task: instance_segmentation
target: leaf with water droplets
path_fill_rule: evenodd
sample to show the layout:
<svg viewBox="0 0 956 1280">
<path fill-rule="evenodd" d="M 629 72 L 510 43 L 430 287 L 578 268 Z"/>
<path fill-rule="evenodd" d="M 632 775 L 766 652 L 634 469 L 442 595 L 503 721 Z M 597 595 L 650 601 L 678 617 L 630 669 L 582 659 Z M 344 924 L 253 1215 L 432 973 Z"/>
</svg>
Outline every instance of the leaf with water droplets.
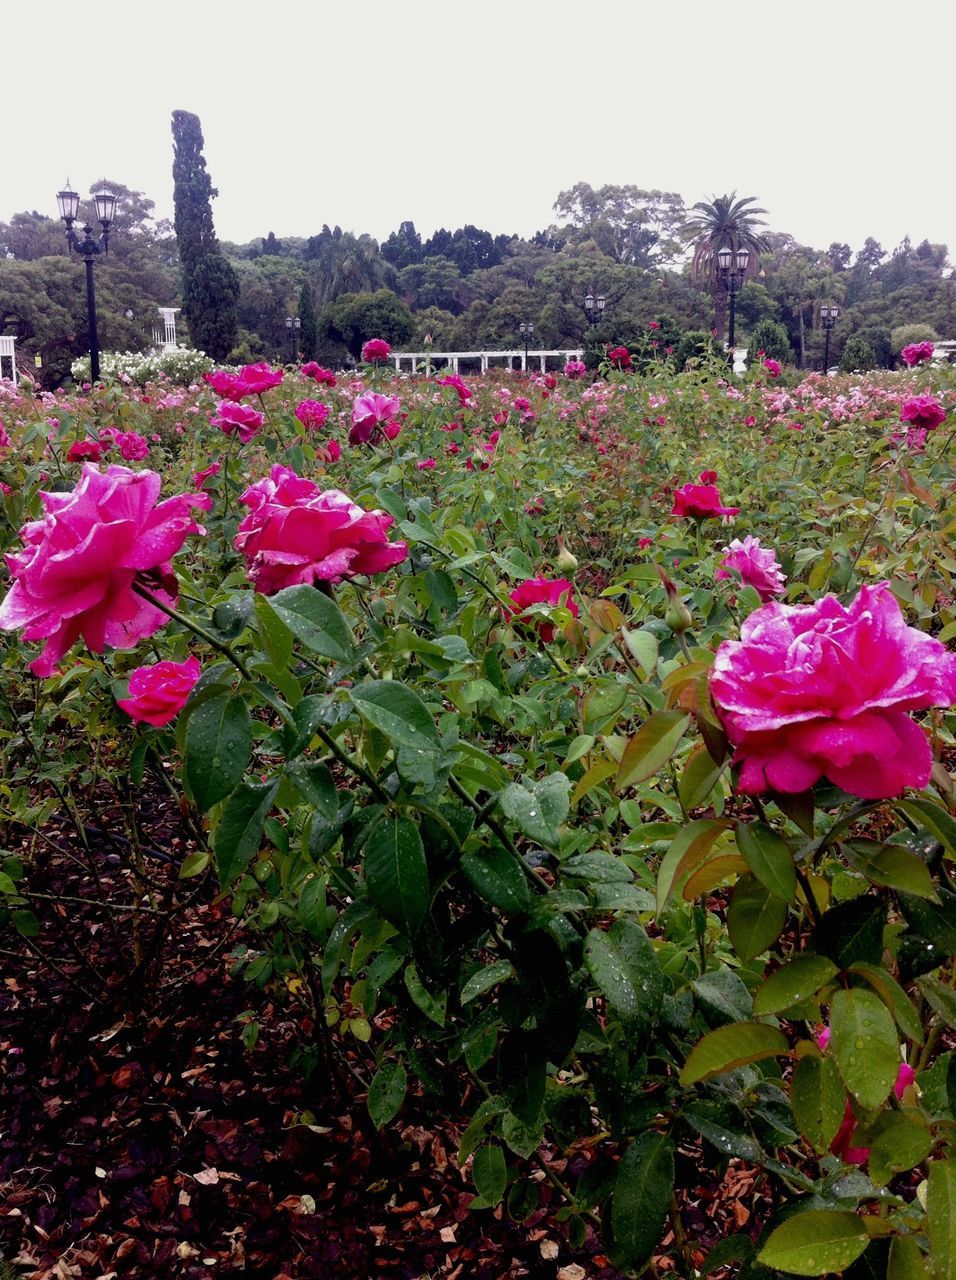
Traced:
<svg viewBox="0 0 956 1280">
<path fill-rule="evenodd" d="M 685 1086 L 715 1077 L 745 1065 L 771 1057 L 789 1054 L 789 1045 L 783 1034 L 775 1027 L 758 1023 L 735 1023 L 717 1029 L 704 1036 L 692 1050 L 680 1075 L 680 1083 Z"/>
<path fill-rule="evenodd" d="M 499 802 L 504 813 L 522 833 L 541 844 L 552 846 L 557 845 L 559 837 L 558 828 L 568 815 L 570 780 L 563 772 L 557 771 L 540 780 L 522 784 L 512 783 L 500 793 Z"/>
<path fill-rule="evenodd" d="M 821 1276 L 831 1272 L 842 1271 L 858 1258 L 868 1246 L 870 1239 L 863 1219 L 848 1211 L 822 1210 L 810 1210 L 794 1214 L 771 1233 L 757 1259 L 764 1266 L 804 1276 Z"/>
<path fill-rule="evenodd" d="M 830 1021 L 831 1035 L 830 1047 L 845 1085 L 864 1108 L 873 1109 L 881 1105 L 889 1094 L 896 1080 L 901 1062 L 899 1044 L 894 1022 L 887 1008 L 875 993 L 868 989 L 853 988 L 836 992 L 832 1000 Z"/>
</svg>

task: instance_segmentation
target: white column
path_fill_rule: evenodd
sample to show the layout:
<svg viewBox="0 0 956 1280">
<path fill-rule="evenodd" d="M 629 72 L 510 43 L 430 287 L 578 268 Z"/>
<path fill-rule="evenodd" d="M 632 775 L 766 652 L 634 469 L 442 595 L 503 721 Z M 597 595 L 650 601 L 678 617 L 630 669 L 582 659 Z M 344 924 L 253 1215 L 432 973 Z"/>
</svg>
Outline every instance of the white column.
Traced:
<svg viewBox="0 0 956 1280">
<path fill-rule="evenodd" d="M 453 372 L 458 375 L 459 369 L 459 361 L 457 356 L 453 356 L 452 359 Z"/>
<path fill-rule="evenodd" d="M 481 373 L 486 374 L 488 370 L 488 355 L 482 352 L 481 359 Z"/>
<path fill-rule="evenodd" d="M 541 374 L 544 374 L 546 370 L 546 358 L 543 354 L 540 357 L 540 370 Z"/>
</svg>

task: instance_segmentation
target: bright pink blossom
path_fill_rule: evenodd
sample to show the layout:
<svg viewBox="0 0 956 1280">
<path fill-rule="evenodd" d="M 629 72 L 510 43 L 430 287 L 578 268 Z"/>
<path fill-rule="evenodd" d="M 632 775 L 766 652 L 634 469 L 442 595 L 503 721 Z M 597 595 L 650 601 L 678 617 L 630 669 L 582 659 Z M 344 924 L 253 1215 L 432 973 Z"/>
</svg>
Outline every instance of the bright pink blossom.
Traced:
<svg viewBox="0 0 956 1280">
<path fill-rule="evenodd" d="M 374 338 L 365 342 L 362 347 L 361 352 L 362 359 L 368 362 L 378 362 L 376 361 L 387 359 L 391 350 L 390 344 L 385 340 L 378 338 Z"/>
<path fill-rule="evenodd" d="M 718 516 L 731 516 L 739 513 L 740 508 L 722 506 L 719 492 L 715 485 L 709 483 L 700 485 L 687 484 L 674 493 L 674 504 L 670 514 L 681 517 L 704 518 Z"/>
<path fill-rule="evenodd" d="M 939 426 L 946 418 L 946 412 L 940 403 L 932 395 L 922 394 L 913 397 L 903 403 L 900 413 L 900 421 L 909 422 L 916 429 L 932 430 Z"/>
<path fill-rule="evenodd" d="M 743 540 L 735 539 L 724 549 L 725 555 L 715 575 L 719 580 L 731 578 L 731 570 L 738 572 L 744 585 L 753 586 L 764 603 L 784 593 L 786 579 L 772 549 L 762 547 L 758 538 L 747 535 Z"/>
<path fill-rule="evenodd" d="M 335 387 L 337 383 L 337 379 L 331 370 L 324 368 L 314 361 L 310 361 L 302 365 L 300 372 L 304 376 L 312 377 L 319 385 L 325 385 L 329 387 Z"/>
<path fill-rule="evenodd" d="M 433 457 L 428 457 L 417 462 L 417 469 L 422 470 L 430 470 L 435 468 L 436 464 L 436 459 Z"/>
<path fill-rule="evenodd" d="M 5 428 L 3 423 L 0 421 L 0 449 L 10 448 L 12 443 L 10 437 Z"/>
<path fill-rule="evenodd" d="M 129 676 L 127 699 L 118 699 L 118 705 L 135 720 L 161 727 L 171 722 L 181 711 L 201 674 L 201 667 L 197 657 L 193 655 L 181 663 L 166 660 L 136 668 Z"/>
<path fill-rule="evenodd" d="M 113 435 L 113 441 L 119 449 L 124 461 L 137 461 L 145 459 L 149 454 L 149 442 L 145 437 L 134 431 L 125 432 L 115 431 Z"/>
<path fill-rule="evenodd" d="M 352 423 L 349 433 L 349 444 L 358 445 L 373 442 L 381 434 L 393 439 L 400 429 L 398 418 L 401 409 L 401 404 L 397 397 L 386 396 L 375 392 L 370 392 L 358 397 L 353 404 Z"/>
<path fill-rule="evenodd" d="M 517 608 L 506 609 L 511 620 L 534 627 L 544 642 L 549 643 L 553 640 L 555 632 L 554 624 L 527 614 L 523 611 L 536 604 L 544 604 L 552 607 L 565 606 L 575 618 L 579 616 L 579 607 L 572 601 L 573 583 L 567 579 L 534 578 L 523 582 L 509 594 L 509 598 Z"/>
<path fill-rule="evenodd" d="M 295 416 L 308 430 L 318 430 L 323 427 L 329 416 L 329 407 L 322 403 L 312 400 L 303 400 L 296 407 L 294 411 Z"/>
<path fill-rule="evenodd" d="M 136 472 L 112 464 L 103 472 L 87 462 L 72 493 L 40 493 L 46 515 L 19 530 L 26 549 L 5 557 L 14 583 L 0 607 L 0 630 L 24 629 L 24 639 L 47 641 L 42 655 L 29 665 L 43 679 L 55 673 L 59 660 L 81 635 L 92 652 L 102 652 L 106 644 L 119 649 L 129 649 L 164 625 L 167 616 L 132 590 L 135 582 L 143 580 L 157 597 L 172 605 L 179 591 L 170 561 L 190 534 L 206 532 L 192 517 L 192 507 L 209 510 L 210 500 L 205 494 L 179 495 L 157 504 L 162 478 L 150 470 Z"/>
<path fill-rule="evenodd" d="M 905 365 L 912 367 L 932 358 L 934 351 L 934 343 L 929 341 L 905 345 L 901 352 L 901 357 Z"/>
<path fill-rule="evenodd" d="M 607 357 L 612 366 L 621 370 L 629 370 L 632 366 L 632 362 L 630 352 L 628 348 L 623 346 L 619 346 L 607 350 Z"/>
<path fill-rule="evenodd" d="M 387 534 L 394 518 L 381 511 L 366 511 L 337 489 L 323 491 L 311 480 L 298 476 L 292 469 L 276 464 L 268 477 L 252 485 L 241 496 L 240 501 L 251 509 L 238 528 L 234 545 L 246 558 L 248 576 L 260 593 L 272 594 L 288 586 L 319 581 L 338 582 L 344 578 L 380 572 L 407 559 L 407 545 L 403 542 L 390 543 Z"/>
<path fill-rule="evenodd" d="M 570 379 L 574 380 L 582 378 L 587 374 L 587 366 L 583 361 L 576 359 L 569 359 L 566 363 L 564 369 L 565 375 Z"/>
<path fill-rule="evenodd" d="M 781 370 L 780 362 L 771 357 L 765 357 L 762 363 L 767 372 L 769 377 L 774 378 L 779 377 Z"/>
<path fill-rule="evenodd" d="M 204 489 L 206 480 L 215 475 L 221 470 L 221 462 L 213 462 L 205 469 L 193 474 L 193 486 L 198 490 Z"/>
<path fill-rule="evenodd" d="M 247 443 L 254 438 L 264 424 L 264 414 L 245 405 L 236 402 L 225 400 L 220 403 L 215 414 L 210 419 L 211 425 L 219 427 L 224 433 L 237 435 L 241 443 Z"/>
<path fill-rule="evenodd" d="M 70 447 L 66 456 L 67 461 L 71 462 L 86 461 L 99 462 L 108 446 L 101 442 L 88 438 L 84 440 L 74 442 Z"/>
<path fill-rule="evenodd" d="M 710 678 L 711 692 L 741 766 L 740 789 L 745 792 L 808 790 L 823 776 L 850 793 L 869 800 L 898 796 L 907 786 L 925 788 L 930 776 L 933 755 L 925 732 L 907 713 L 935 706 L 949 707 L 956 699 L 956 658 L 938 640 L 906 624 L 886 582 L 863 586 L 848 608 L 831 595 L 808 605 L 765 604 L 744 621 L 740 641 L 726 641 L 718 648 Z"/>
<path fill-rule="evenodd" d="M 474 394 L 472 390 L 468 388 L 459 374 L 455 373 L 438 379 L 438 384 L 444 386 L 449 386 L 454 388 L 458 396 L 460 406 L 465 407 L 472 398 Z"/>
<path fill-rule="evenodd" d="M 247 393 L 236 374 L 225 370 L 203 372 L 202 378 L 213 390 L 220 399 L 239 402 Z"/>
<path fill-rule="evenodd" d="M 238 374 L 238 379 L 245 395 L 255 394 L 259 395 L 277 386 L 283 381 L 284 371 L 280 369 L 273 369 L 265 360 L 244 366 Z"/>
</svg>

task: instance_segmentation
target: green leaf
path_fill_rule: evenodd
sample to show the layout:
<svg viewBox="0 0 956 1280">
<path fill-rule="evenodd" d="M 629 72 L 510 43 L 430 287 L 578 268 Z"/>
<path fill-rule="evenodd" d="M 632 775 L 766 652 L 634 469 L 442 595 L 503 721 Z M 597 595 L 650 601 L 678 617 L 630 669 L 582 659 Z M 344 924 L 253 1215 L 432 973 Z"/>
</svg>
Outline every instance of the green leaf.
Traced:
<svg viewBox="0 0 956 1280">
<path fill-rule="evenodd" d="M 780 935 L 786 922 L 787 904 L 758 881 L 756 876 L 741 876 L 735 886 L 727 914 L 728 929 L 733 947 L 741 959 L 746 962 L 762 954 Z"/>
<path fill-rule="evenodd" d="M 621 630 L 625 642 L 632 655 L 648 675 L 653 675 L 659 657 L 659 647 L 657 639 L 651 632 L 643 630 L 632 631 L 625 628 Z"/>
<path fill-rule="evenodd" d="M 497 961 L 489 966 L 479 969 L 469 978 L 461 989 L 460 1001 L 463 1006 L 502 982 L 506 981 L 514 975 L 513 965 L 508 961 Z"/>
<path fill-rule="evenodd" d="M 736 842 L 741 854 L 752 872 L 769 891 L 787 903 L 793 902 L 796 896 L 797 880 L 793 857 L 785 841 L 767 825 L 758 822 L 739 825 L 736 830 Z"/>
<path fill-rule="evenodd" d="M 405 1069 L 400 1063 L 385 1063 L 376 1072 L 369 1084 L 367 1103 L 369 1114 L 376 1128 L 380 1129 L 394 1119 L 403 1104 L 407 1086 L 407 1077 Z"/>
<path fill-rule="evenodd" d="M 196 851 L 187 855 L 182 864 L 179 875 L 180 879 L 190 878 L 200 874 L 205 870 L 210 860 L 209 852 Z"/>
<path fill-rule="evenodd" d="M 15 895 L 17 892 L 16 885 L 9 875 L 4 872 L 0 872 L 0 893 L 8 895 Z"/>
<path fill-rule="evenodd" d="M 846 1086 L 864 1109 L 874 1109 L 884 1102 L 895 1084 L 901 1061 L 897 1032 L 891 1015 L 877 995 L 868 989 L 853 988 L 835 991 L 831 1004 L 830 1022 L 831 1034 L 830 1048 Z"/>
<path fill-rule="evenodd" d="M 724 769 L 724 765 L 714 761 L 705 744 L 701 743 L 695 747 L 688 758 L 678 784 L 678 793 L 683 808 L 688 811 L 703 806 L 708 800 L 712 791 Z"/>
<path fill-rule="evenodd" d="M 654 948 L 642 927 L 634 921 L 620 918 L 606 931 L 597 928 L 591 929 L 585 940 L 584 953 L 585 964 L 605 998 L 609 1007 L 632 1032 L 648 1033 L 658 1020 L 666 986 Z"/>
<path fill-rule="evenodd" d="M 886 1185 L 895 1174 L 909 1170 L 922 1162 L 931 1152 L 935 1144 L 934 1137 L 924 1122 L 911 1113 L 890 1111 L 880 1115 L 867 1132 L 866 1139 L 870 1152 L 868 1171 L 871 1179 L 877 1187 Z"/>
<path fill-rule="evenodd" d="M 11 922 L 18 933 L 27 938 L 36 938 L 40 932 L 40 926 L 39 921 L 33 911 L 25 908 L 18 908 L 11 911 Z"/>
<path fill-rule="evenodd" d="M 241 780 L 252 754 L 252 722 L 244 699 L 231 693 L 222 693 L 202 703 L 188 718 L 184 748 L 185 758 L 184 771 L 187 788 L 201 812 L 205 812 L 232 792 Z"/>
<path fill-rule="evenodd" d="M 704 1036 L 690 1053 L 680 1075 L 680 1083 L 686 1086 L 706 1080 L 751 1063 L 772 1057 L 789 1054 L 789 1045 L 783 1034 L 775 1027 L 758 1023 L 735 1023 L 715 1030 Z"/>
<path fill-rule="evenodd" d="M 834 978 L 838 971 L 835 965 L 826 957 L 808 954 L 798 956 L 769 976 L 758 989 L 754 998 L 754 1012 L 760 1015 L 775 1014 L 805 1000 Z"/>
<path fill-rule="evenodd" d="M 530 1158 L 540 1146 L 544 1139 L 544 1125 L 540 1118 L 532 1125 L 526 1124 L 510 1111 L 506 1111 L 502 1119 L 502 1138 L 512 1152 L 526 1159 Z"/>
<path fill-rule="evenodd" d="M 522 784 L 512 783 L 499 794 L 499 802 L 504 813 L 522 833 L 541 844 L 555 846 L 559 839 L 558 829 L 567 817 L 570 806 L 569 798 L 570 780 L 563 772 L 557 771 L 540 780 Z"/>
<path fill-rule="evenodd" d="M 354 659 L 354 641 L 346 619 L 333 600 L 317 588 L 309 585 L 299 585 L 283 589 L 269 598 L 269 604 L 279 619 L 310 651 L 338 662 L 349 663 Z"/>
<path fill-rule="evenodd" d="M 462 856 L 461 863 L 462 872 L 476 893 L 486 901 L 508 914 L 524 914 L 531 905 L 531 893 L 525 874 L 512 854 L 501 845 L 494 844 L 478 850 L 469 850 Z"/>
<path fill-rule="evenodd" d="M 836 905 L 826 911 L 813 934 L 812 945 L 814 951 L 829 956 L 840 969 L 845 969 L 859 961 L 879 966 L 883 952 L 883 933 L 887 918 L 887 908 L 882 899 L 869 895 L 864 895 Z"/>
<path fill-rule="evenodd" d="M 350 690 L 349 696 L 365 720 L 386 735 L 393 744 L 415 750 L 436 753 L 443 749 L 433 718 L 419 695 L 411 689 L 396 681 L 379 680 L 360 684 Z"/>
<path fill-rule="evenodd" d="M 411 999 L 423 1014 L 439 1026 L 444 1026 L 446 1018 L 447 996 L 447 991 L 442 991 L 439 995 L 435 995 L 424 986 L 418 973 L 417 967 L 413 962 L 405 969 L 404 976 L 405 985 Z"/>
<path fill-rule="evenodd" d="M 272 608 L 267 597 L 256 592 L 254 600 L 254 607 L 257 629 L 262 640 L 263 646 L 273 666 L 280 670 L 288 667 L 292 657 L 294 642 L 293 634 Z"/>
<path fill-rule="evenodd" d="M 621 758 L 615 785 L 618 791 L 635 785 L 650 778 L 660 770 L 676 749 L 690 721 L 690 716 L 679 710 L 654 712 L 627 744 Z"/>
<path fill-rule="evenodd" d="M 929 1166 L 927 1195 L 926 1199 L 930 1245 L 930 1252 L 936 1280 L 956 1280 L 956 1166 L 950 1160 L 935 1160 Z"/>
<path fill-rule="evenodd" d="M 220 820 L 213 833 L 212 842 L 220 885 L 225 889 L 231 885 L 256 855 L 261 844 L 264 824 L 279 788 L 279 778 L 268 783 L 252 785 L 240 784 L 225 803 Z"/>
<path fill-rule="evenodd" d="M 832 1210 L 810 1210 L 793 1215 L 771 1233 L 756 1259 L 765 1266 L 798 1275 L 815 1277 L 844 1270 L 862 1254 L 871 1240 L 862 1219 L 851 1212 Z"/>
<path fill-rule="evenodd" d="M 956 992 L 938 979 L 930 975 L 917 979 L 917 986 L 924 997 L 933 1009 L 950 1028 L 956 1029 Z"/>
<path fill-rule="evenodd" d="M 737 1022 L 749 1020 L 753 1012 L 753 1000 L 747 986 L 731 968 L 722 967 L 705 973 L 691 983 L 693 989 L 705 1011 L 724 1022 Z"/>
<path fill-rule="evenodd" d="M 422 924 L 429 908 L 430 890 L 427 864 L 419 828 L 405 816 L 386 816 L 376 823 L 367 837 L 365 856 L 365 874 L 369 895 L 380 914 L 409 936 L 415 936 Z"/>
<path fill-rule="evenodd" d="M 497 1145 L 482 1146 L 475 1154 L 472 1163 L 472 1176 L 481 1201 L 472 1201 L 471 1207 L 490 1208 L 499 1204 L 503 1198 L 507 1183 L 507 1167 L 503 1150 Z"/>
<path fill-rule="evenodd" d="M 318 812 L 326 822 L 334 822 L 338 816 L 339 802 L 334 780 L 328 767 L 320 761 L 312 760 L 300 760 L 289 766 L 287 770 L 288 776 L 307 803 Z"/>
<path fill-rule="evenodd" d="M 924 1256 L 914 1237 L 895 1235 L 890 1244 L 886 1280 L 927 1280 L 927 1273 Z"/>
<path fill-rule="evenodd" d="M 864 978 L 876 992 L 887 1006 L 904 1036 L 916 1044 L 921 1044 L 924 1040 L 924 1033 L 921 1021 L 916 1008 L 900 984 L 882 967 L 867 964 L 862 961 L 849 966 L 849 972 Z"/>
<path fill-rule="evenodd" d="M 708 854 L 717 839 L 729 829 L 729 824 L 722 821 L 701 819 L 686 823 L 671 842 L 660 864 L 657 880 L 657 908 L 659 913 L 664 910 L 673 892 L 681 889 L 682 883 L 690 874 L 693 867 Z M 684 866 L 685 872 L 678 877 L 678 869 Z"/>
<path fill-rule="evenodd" d="M 938 901 L 936 889 L 928 868 L 915 852 L 900 845 L 883 844 L 877 841 L 861 840 L 842 842 L 841 847 L 851 865 L 873 883 L 895 889 L 908 894 Z"/>
<path fill-rule="evenodd" d="M 941 843 L 950 856 L 956 858 L 956 820 L 942 807 L 930 800 L 920 797 L 896 801 L 896 807 L 917 821 Z"/>
<path fill-rule="evenodd" d="M 791 1099 L 794 1119 L 800 1132 L 819 1155 L 827 1152 L 840 1127 L 845 1113 L 846 1093 L 834 1059 L 829 1055 L 822 1055 L 814 1049 L 797 1060 L 791 1083 Z"/>
<path fill-rule="evenodd" d="M 654 1132 L 644 1132 L 628 1147 L 619 1165 L 613 1188 L 610 1217 L 612 1259 L 616 1266 L 636 1271 L 642 1268 L 651 1257 L 662 1235 L 674 1188 L 674 1144 L 670 1138 Z"/>
</svg>

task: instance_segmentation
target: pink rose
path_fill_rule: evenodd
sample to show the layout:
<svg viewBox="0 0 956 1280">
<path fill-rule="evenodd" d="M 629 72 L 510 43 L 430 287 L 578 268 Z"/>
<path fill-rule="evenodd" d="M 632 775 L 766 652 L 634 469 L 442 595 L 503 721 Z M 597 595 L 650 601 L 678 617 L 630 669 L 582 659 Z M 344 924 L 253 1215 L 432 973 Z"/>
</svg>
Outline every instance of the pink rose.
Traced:
<svg viewBox="0 0 956 1280">
<path fill-rule="evenodd" d="M 613 367 L 622 370 L 626 370 L 632 368 L 632 362 L 630 352 L 628 348 L 623 346 L 619 346 L 607 350 L 607 358 Z"/>
<path fill-rule="evenodd" d="M 758 538 L 747 535 L 743 540 L 735 539 L 724 549 L 725 555 L 716 573 L 718 580 L 731 578 L 731 570 L 737 571 L 744 585 L 753 586 L 765 603 L 774 597 L 784 593 L 786 579 L 772 549 L 762 547 Z"/>
<path fill-rule="evenodd" d="M 216 412 L 210 419 L 211 425 L 219 427 L 224 433 L 237 435 L 241 443 L 247 443 L 254 438 L 265 422 L 264 414 L 238 402 L 221 401 Z"/>
<path fill-rule="evenodd" d="M 149 443 L 145 437 L 134 431 L 126 432 L 116 431 L 113 436 L 113 441 L 119 449 L 124 461 L 135 461 L 145 459 L 149 454 Z"/>
<path fill-rule="evenodd" d="M 0 421 L 0 449 L 10 448 L 12 443 L 10 437 L 5 428 L 3 423 Z"/>
<path fill-rule="evenodd" d="M 417 462 L 417 469 L 422 470 L 430 470 L 435 468 L 436 464 L 436 459 L 433 457 L 429 457 Z"/>
<path fill-rule="evenodd" d="M 569 609 L 574 618 L 579 616 L 579 607 L 572 601 L 573 583 L 566 579 L 551 580 L 544 578 L 534 578 L 522 583 L 510 593 L 509 598 L 518 608 L 505 608 L 510 621 L 523 623 L 534 628 L 546 644 L 554 639 L 555 627 L 553 623 L 528 615 L 524 612 L 528 607 L 538 603 L 556 607 L 562 605 Z"/>
<path fill-rule="evenodd" d="M 204 495 L 178 495 L 156 505 L 161 486 L 161 476 L 149 470 L 137 472 L 112 464 L 103 472 L 87 462 L 72 493 L 40 493 L 46 515 L 19 530 L 26 549 L 5 557 L 14 583 L 0 607 L 0 630 L 24 629 L 24 639 L 47 641 L 42 655 L 29 666 L 42 679 L 54 674 L 60 658 L 82 634 L 89 649 L 98 653 L 107 645 L 128 650 L 166 624 L 166 615 L 132 590 L 137 580 L 145 580 L 151 592 L 171 605 L 179 592 L 170 561 L 189 534 L 206 532 L 191 516 L 193 506 L 208 511 L 211 501 Z"/>
<path fill-rule="evenodd" d="M 325 385 L 331 387 L 336 386 L 337 382 L 335 375 L 331 370 L 324 368 L 314 361 L 310 361 L 302 365 L 300 372 L 304 376 L 312 377 L 320 385 Z"/>
<path fill-rule="evenodd" d="M 203 373 L 202 378 L 222 400 L 240 401 L 246 393 L 244 388 L 236 374 L 228 371 L 221 370 Z"/>
<path fill-rule="evenodd" d="M 699 475 L 699 481 L 701 485 L 712 485 L 716 484 L 718 476 L 716 471 L 712 470 L 704 470 Z"/>
<path fill-rule="evenodd" d="M 99 462 L 105 451 L 109 446 L 92 439 L 87 439 L 74 442 L 70 447 L 66 456 L 68 462 L 86 461 Z"/>
<path fill-rule="evenodd" d="M 304 400 L 297 405 L 294 411 L 296 417 L 307 429 L 314 430 L 321 429 L 329 415 L 329 409 L 325 404 L 312 400 Z"/>
<path fill-rule="evenodd" d="M 912 367 L 932 358 L 934 351 L 934 342 L 925 341 L 920 343 L 910 344 L 904 347 L 901 352 L 901 358 L 906 365 Z"/>
<path fill-rule="evenodd" d="M 763 366 L 771 378 L 776 378 L 780 375 L 781 369 L 781 365 L 777 360 L 767 356 L 763 361 Z"/>
<path fill-rule="evenodd" d="M 704 518 L 718 516 L 731 516 L 739 513 L 740 508 L 722 506 L 719 492 L 715 485 L 709 483 L 700 485 L 687 484 L 674 493 L 674 504 L 670 514 L 681 517 Z"/>
<path fill-rule="evenodd" d="M 201 673 L 200 661 L 193 655 L 184 662 L 163 661 L 138 667 L 131 673 L 128 683 L 129 698 L 118 700 L 118 705 L 135 720 L 161 727 L 171 722 L 183 708 Z"/>
<path fill-rule="evenodd" d="M 215 475 L 221 470 L 221 462 L 213 462 L 208 467 L 201 471 L 194 473 L 193 478 L 193 486 L 198 490 L 204 489 L 206 480 Z"/>
<path fill-rule="evenodd" d="M 575 359 L 571 359 L 566 362 L 564 369 L 565 376 L 572 380 L 583 378 L 587 372 L 587 366 L 583 361 Z"/>
<path fill-rule="evenodd" d="M 341 446 L 337 440 L 331 439 L 316 447 L 316 460 L 323 463 L 337 462 L 341 456 Z"/>
<path fill-rule="evenodd" d="M 362 345 L 361 354 L 362 359 L 368 362 L 378 362 L 376 361 L 387 359 L 391 350 L 389 343 L 383 339 L 375 338 L 367 341 Z"/>
<path fill-rule="evenodd" d="M 939 426 L 946 418 L 946 413 L 941 404 L 932 395 L 922 394 L 913 397 L 902 404 L 900 415 L 901 421 L 908 422 L 916 429 L 932 430 Z"/>
<path fill-rule="evenodd" d="M 473 396 L 474 393 L 466 386 L 461 377 L 456 373 L 438 379 L 438 385 L 453 387 L 456 391 L 458 396 L 460 405 L 464 407 Z"/>
<path fill-rule="evenodd" d="M 338 490 L 321 491 L 313 481 L 300 477 L 292 469 L 276 464 L 268 477 L 247 488 L 239 500 L 251 510 L 239 526 L 234 545 L 246 558 L 247 572 L 257 591 L 270 595 L 288 586 L 318 581 L 339 582 L 344 578 L 380 572 L 407 559 L 407 545 L 403 542 L 390 543 L 386 534 L 394 519 L 382 511 L 366 511 Z"/>
<path fill-rule="evenodd" d="M 285 371 L 273 369 L 266 361 L 260 361 L 243 367 L 238 374 L 238 382 L 243 390 L 243 395 L 260 394 L 282 383 Z"/>
<path fill-rule="evenodd" d="M 710 678 L 710 689 L 741 768 L 739 788 L 745 792 L 801 792 L 823 776 L 850 793 L 868 800 L 899 795 L 907 785 L 922 789 L 929 781 L 933 757 L 926 734 L 907 713 L 934 706 L 949 707 L 956 698 L 956 658 L 937 640 L 907 625 L 886 582 L 862 588 L 847 608 L 831 595 L 805 606 L 764 605 L 745 619 L 739 641 L 726 641 L 718 648 Z"/>
<path fill-rule="evenodd" d="M 349 433 L 349 444 L 358 445 L 373 442 L 379 435 L 385 435 L 391 438 L 398 434 L 399 425 L 397 419 L 401 409 L 400 401 L 396 398 L 372 392 L 358 397 L 353 404 L 352 423 Z"/>
</svg>

